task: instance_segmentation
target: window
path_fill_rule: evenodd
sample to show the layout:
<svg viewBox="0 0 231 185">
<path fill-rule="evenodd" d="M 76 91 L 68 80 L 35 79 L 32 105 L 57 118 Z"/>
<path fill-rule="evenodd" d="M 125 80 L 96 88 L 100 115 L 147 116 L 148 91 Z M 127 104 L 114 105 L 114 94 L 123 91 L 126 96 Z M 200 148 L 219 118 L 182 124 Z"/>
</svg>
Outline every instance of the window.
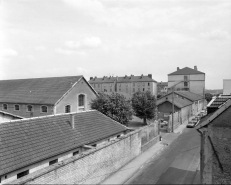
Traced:
<svg viewBox="0 0 231 185">
<path fill-rule="evenodd" d="M 145 86 L 145 82 L 143 82 L 143 86 Z"/>
<path fill-rule="evenodd" d="M 133 83 L 133 86 L 135 86 L 135 83 Z"/>
<path fill-rule="evenodd" d="M 74 153 L 73 151 L 73 156 L 77 155 L 78 153 L 79 155 L 79 151 L 75 151 Z"/>
<path fill-rule="evenodd" d="M 148 83 L 148 86 L 150 86 L 150 83 Z"/>
<path fill-rule="evenodd" d="M 27 105 L 27 112 L 32 112 L 33 110 L 33 106 L 31 105 Z"/>
<path fill-rule="evenodd" d="M 84 106 L 84 99 L 85 95 L 81 94 L 78 96 L 78 106 Z"/>
<path fill-rule="evenodd" d="M 43 106 L 45 105 L 41 106 L 41 113 L 47 113 L 48 111 L 48 110 L 47 106 Z"/>
<path fill-rule="evenodd" d="M 20 106 L 18 105 L 14 105 L 14 110 L 16 111 L 20 110 Z"/>
<path fill-rule="evenodd" d="M 143 91 L 145 91 L 145 88 L 143 88 Z"/>
<path fill-rule="evenodd" d="M 100 84 L 98 84 L 98 87 L 100 87 Z"/>
<path fill-rule="evenodd" d="M 71 111 L 71 106 L 70 105 L 66 105 L 65 108 L 65 113 L 70 113 Z"/>
<path fill-rule="evenodd" d="M 49 162 L 49 166 L 54 164 L 58 162 L 58 159 L 55 159 Z"/>
<path fill-rule="evenodd" d="M 184 76 L 184 80 L 187 81 L 188 80 L 188 76 Z"/>
<path fill-rule="evenodd" d="M 104 88 L 104 92 L 107 92 L 106 88 L 105 90 Z"/>
<path fill-rule="evenodd" d="M 184 86 L 187 87 L 188 86 L 188 82 L 184 82 Z"/>
<path fill-rule="evenodd" d="M 25 170 L 27 171 L 24 171 L 20 173 L 17 174 L 17 179 L 18 179 L 29 174 L 29 170 Z"/>
<path fill-rule="evenodd" d="M 3 110 L 7 110 L 8 108 L 7 104 L 3 104 Z"/>
</svg>

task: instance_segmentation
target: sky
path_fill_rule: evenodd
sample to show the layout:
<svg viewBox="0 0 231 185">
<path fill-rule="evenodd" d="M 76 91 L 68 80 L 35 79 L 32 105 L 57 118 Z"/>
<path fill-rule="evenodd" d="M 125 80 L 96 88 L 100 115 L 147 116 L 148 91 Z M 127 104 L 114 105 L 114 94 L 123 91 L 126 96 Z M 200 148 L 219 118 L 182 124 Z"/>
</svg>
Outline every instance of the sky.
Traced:
<svg viewBox="0 0 231 185">
<path fill-rule="evenodd" d="M 135 75 L 135 76 L 152 74 L 154 81 L 167 81 L 169 73 L 176 71 L 177 67 L 184 68 L 197 66 L 198 70 L 206 74 L 206 89 L 223 89 L 223 79 L 231 79 L 231 0 L 0 0 L 0 80 L 43 77 L 83 75 L 87 80 L 91 77 Z"/>
</svg>

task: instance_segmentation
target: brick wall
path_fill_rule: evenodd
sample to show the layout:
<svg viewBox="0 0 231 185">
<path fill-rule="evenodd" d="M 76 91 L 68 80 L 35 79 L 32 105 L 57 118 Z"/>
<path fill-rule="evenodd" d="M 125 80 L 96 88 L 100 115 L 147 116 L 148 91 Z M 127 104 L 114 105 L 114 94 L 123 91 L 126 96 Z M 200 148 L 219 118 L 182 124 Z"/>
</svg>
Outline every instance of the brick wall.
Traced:
<svg viewBox="0 0 231 185">
<path fill-rule="evenodd" d="M 158 141 L 157 138 L 159 137 L 158 132 L 158 127 L 156 123 L 154 123 L 139 130 L 134 131 L 121 138 L 115 140 L 110 143 L 105 145 L 98 148 L 87 151 L 82 154 L 75 156 L 53 165 L 40 170 L 34 173 L 30 174 L 10 183 L 14 184 L 75 184 L 95 184 L 99 183 L 137 156 L 142 152 L 142 142 L 146 149 Z M 145 142 L 143 138 L 146 138 Z"/>
</svg>

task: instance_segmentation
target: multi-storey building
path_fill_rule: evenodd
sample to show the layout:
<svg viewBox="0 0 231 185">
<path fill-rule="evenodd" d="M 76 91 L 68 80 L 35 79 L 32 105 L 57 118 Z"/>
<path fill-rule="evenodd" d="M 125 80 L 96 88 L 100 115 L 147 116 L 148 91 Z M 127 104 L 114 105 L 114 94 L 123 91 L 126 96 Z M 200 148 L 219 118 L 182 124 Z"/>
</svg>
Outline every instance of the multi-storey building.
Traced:
<svg viewBox="0 0 231 185">
<path fill-rule="evenodd" d="M 224 79 L 223 82 L 223 94 L 226 95 L 231 95 L 231 79 Z"/>
<path fill-rule="evenodd" d="M 172 73 L 168 74 L 168 87 L 171 91 L 171 87 L 175 85 L 174 90 L 177 91 L 181 90 L 180 91 L 184 90 L 186 91 L 190 91 L 197 94 L 203 95 L 205 87 L 205 73 L 198 71 L 197 66 L 194 66 L 194 69 L 192 69 L 188 67 L 181 69 L 178 66 L 176 71 Z"/>
<path fill-rule="evenodd" d="M 124 95 L 127 99 L 131 98 L 134 93 L 138 91 L 150 91 L 153 95 L 157 96 L 157 83 L 156 81 L 152 79 L 152 75 L 148 74 L 147 76 L 142 75 L 140 76 L 135 76 L 133 75 L 129 76 L 125 75 L 124 77 L 111 77 L 104 76 L 103 78 L 91 77 L 89 83 L 94 87 L 97 92 L 102 92 L 109 93 L 116 92 Z"/>
</svg>

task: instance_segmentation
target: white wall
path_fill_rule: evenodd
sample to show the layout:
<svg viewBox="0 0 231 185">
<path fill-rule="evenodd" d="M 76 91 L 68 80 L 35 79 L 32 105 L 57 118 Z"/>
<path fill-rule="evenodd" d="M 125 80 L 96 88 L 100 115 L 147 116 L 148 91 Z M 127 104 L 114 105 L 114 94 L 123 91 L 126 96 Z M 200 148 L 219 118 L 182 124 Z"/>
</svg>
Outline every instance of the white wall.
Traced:
<svg viewBox="0 0 231 185">
<path fill-rule="evenodd" d="M 226 95 L 231 95 L 231 79 L 224 79 L 223 82 L 223 94 Z"/>
</svg>

